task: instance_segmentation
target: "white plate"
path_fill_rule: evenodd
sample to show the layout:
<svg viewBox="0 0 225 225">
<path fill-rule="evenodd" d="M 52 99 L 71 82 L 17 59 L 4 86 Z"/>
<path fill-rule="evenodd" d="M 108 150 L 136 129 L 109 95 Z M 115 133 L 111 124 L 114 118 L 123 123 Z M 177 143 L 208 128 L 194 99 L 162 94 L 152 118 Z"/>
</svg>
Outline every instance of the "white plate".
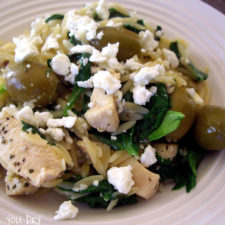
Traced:
<svg viewBox="0 0 225 225">
<path fill-rule="evenodd" d="M 155 224 L 159 225 L 168 224 L 213 224 L 220 225 L 224 224 L 225 218 L 225 151 L 218 153 L 212 153 L 204 160 L 199 169 L 197 186 L 191 193 L 186 194 L 184 189 L 177 191 L 168 191 L 164 193 L 158 193 L 151 199 L 147 201 L 143 201 L 135 205 L 117 208 L 108 213 L 103 210 L 96 209 L 92 210 L 87 207 L 79 205 L 80 212 L 77 218 L 73 221 L 66 221 L 54 222 L 52 218 L 55 211 L 64 198 L 54 193 L 50 193 L 41 197 L 7 197 L 5 194 L 3 181 L 0 187 L 0 222 L 5 225 L 10 223 L 6 219 L 11 219 L 11 224 L 39 224 L 39 217 L 41 225 L 60 224 L 60 225 L 67 224 L 114 224 L 122 225 L 130 224 Z M 153 24 L 162 26 L 166 34 L 174 38 L 179 37 L 187 40 L 190 44 L 190 51 L 195 62 L 201 67 L 207 66 L 210 68 L 209 81 L 212 91 L 212 100 L 213 104 L 225 106 L 225 81 L 225 31 L 224 27 L 225 21 L 225 17 L 220 13 L 202 2 L 195 0 L 169 0 L 165 1 L 161 0 L 125 0 L 121 1 L 117 1 L 129 9 L 136 10 L 140 16 L 148 20 Z M 7 1 L 1 1 L 0 10 L 0 39 L 8 40 L 24 31 L 35 17 L 52 13 L 64 12 L 81 6 L 85 2 L 81 0 L 36 0 L 30 1 L 26 0 L 9 0 Z"/>
</svg>

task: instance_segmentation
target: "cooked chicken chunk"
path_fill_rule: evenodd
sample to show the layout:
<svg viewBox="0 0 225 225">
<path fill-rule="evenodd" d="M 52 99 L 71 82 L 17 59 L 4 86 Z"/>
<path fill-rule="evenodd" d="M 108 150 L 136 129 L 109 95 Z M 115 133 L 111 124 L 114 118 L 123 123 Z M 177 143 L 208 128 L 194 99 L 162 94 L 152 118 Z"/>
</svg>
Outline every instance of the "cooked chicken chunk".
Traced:
<svg viewBox="0 0 225 225">
<path fill-rule="evenodd" d="M 106 95 L 103 89 L 97 88 L 96 87 L 93 91 L 91 98 L 91 108 L 85 113 L 85 117 L 89 124 L 100 132 L 105 132 L 103 131 L 111 132 L 115 132 L 117 129 L 119 125 L 119 120 L 118 113 L 116 107 L 116 103 L 114 99 L 113 95 Z"/>
<path fill-rule="evenodd" d="M 25 138 L 26 134 L 22 129 L 22 122 L 16 119 L 5 111 L 0 112 L 0 161 L 3 167 L 7 170 L 9 170 L 25 178 L 33 185 L 37 187 L 41 186 L 45 182 L 53 180 L 58 177 L 65 171 L 66 167 L 64 159 L 58 154 L 55 146 L 48 145 L 46 141 L 42 139 L 36 134 L 36 136 L 40 139 L 36 139 L 35 143 Z"/>
<path fill-rule="evenodd" d="M 151 172 L 141 165 L 137 160 L 132 157 L 132 158 L 129 159 L 120 164 L 120 166 L 124 166 L 131 165 L 133 169 L 132 168 L 133 179 L 135 183 L 135 185 L 134 186 L 138 188 L 137 192 L 136 193 L 137 195 L 146 199 L 148 199 L 157 191 L 159 184 L 159 175 Z"/>
<path fill-rule="evenodd" d="M 38 188 L 29 183 L 30 182 L 26 179 L 22 177 L 17 175 L 14 173 L 10 171 L 7 171 L 7 174 L 5 178 L 6 188 L 6 194 L 9 195 L 26 195 L 33 194 L 36 190 L 37 192 Z"/>
</svg>

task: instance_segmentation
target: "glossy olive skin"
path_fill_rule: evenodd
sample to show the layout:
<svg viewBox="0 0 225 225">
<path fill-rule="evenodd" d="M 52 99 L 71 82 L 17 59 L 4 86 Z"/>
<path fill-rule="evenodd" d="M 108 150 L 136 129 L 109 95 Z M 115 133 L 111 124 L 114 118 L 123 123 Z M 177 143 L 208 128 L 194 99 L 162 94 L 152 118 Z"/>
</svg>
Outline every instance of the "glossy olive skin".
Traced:
<svg viewBox="0 0 225 225">
<path fill-rule="evenodd" d="M 178 129 L 171 133 L 167 135 L 167 138 L 171 139 L 175 141 L 176 141 L 182 138 L 190 129 L 194 121 L 196 114 L 196 105 L 192 97 L 186 92 L 186 88 L 184 87 L 176 87 L 176 88 L 172 94 L 171 97 L 171 110 L 181 112 L 186 116 L 182 120 Z"/>
<path fill-rule="evenodd" d="M 216 106 L 204 106 L 198 111 L 194 125 L 194 136 L 196 141 L 198 145 L 205 149 L 210 150 L 220 150 L 225 149 L 225 108 L 220 107 Z"/>
<path fill-rule="evenodd" d="M 51 71 L 49 71 L 47 66 L 41 65 L 33 62 L 25 63 L 18 64 L 10 67 L 10 69 L 14 72 L 12 76 L 7 76 L 5 80 L 6 84 L 6 88 L 8 93 L 12 99 L 17 103 L 23 103 L 27 101 L 36 100 L 34 103 L 37 106 L 43 106 L 47 105 L 51 103 L 56 99 L 57 95 L 56 93 L 58 84 L 58 79 L 55 73 Z"/>
<path fill-rule="evenodd" d="M 139 55 L 141 51 L 141 47 L 140 40 L 139 36 L 135 33 L 124 28 L 110 27 L 102 27 L 97 30 L 97 32 L 101 32 L 101 30 L 104 34 L 102 38 L 103 39 L 94 39 L 89 43 L 97 49 L 100 50 L 104 47 L 108 45 L 108 43 L 112 43 L 111 44 L 119 42 L 119 50 L 117 56 L 118 60 L 120 61 L 124 61 L 127 59 L 131 58 L 135 55 Z"/>
</svg>

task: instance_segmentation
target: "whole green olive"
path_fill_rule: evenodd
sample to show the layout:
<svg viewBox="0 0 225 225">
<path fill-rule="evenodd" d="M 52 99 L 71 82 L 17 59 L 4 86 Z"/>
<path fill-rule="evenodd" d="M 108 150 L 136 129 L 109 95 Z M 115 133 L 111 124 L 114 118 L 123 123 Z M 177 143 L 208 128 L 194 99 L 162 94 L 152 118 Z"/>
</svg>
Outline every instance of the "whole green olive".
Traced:
<svg viewBox="0 0 225 225">
<path fill-rule="evenodd" d="M 182 138 L 190 129 L 192 125 L 196 115 L 196 105 L 192 97 L 186 92 L 186 88 L 184 87 L 176 87 L 174 91 L 171 96 L 171 110 L 182 112 L 185 116 L 183 120 L 182 120 L 178 129 L 171 133 L 167 135 L 167 138 L 171 139 L 175 141 L 176 141 Z"/>
<path fill-rule="evenodd" d="M 205 149 L 210 150 L 221 150 L 225 148 L 225 108 L 220 107 L 216 106 L 204 106 L 198 111 L 194 125 L 194 136 L 196 141 L 198 145 Z"/>
<path fill-rule="evenodd" d="M 51 103 L 56 99 L 57 95 L 56 93 L 58 84 L 58 79 L 56 75 L 53 71 L 48 70 L 48 67 L 37 63 L 31 62 L 25 62 L 23 63 L 14 65 L 10 67 L 11 70 L 10 75 L 7 75 L 5 80 L 6 84 L 6 88 L 8 93 L 13 100 L 18 103 L 23 103 L 27 101 L 35 100 L 34 103 L 37 106 L 43 106 L 47 105 Z"/>
<path fill-rule="evenodd" d="M 139 36 L 135 33 L 124 28 L 110 27 L 102 27 L 97 30 L 97 32 L 101 32 L 101 30 L 104 34 L 102 38 L 103 39 L 96 39 L 92 40 L 90 44 L 96 48 L 96 49 L 100 50 L 104 47 L 109 43 L 113 44 L 119 42 L 119 50 L 117 56 L 118 60 L 123 61 L 132 57 L 135 55 L 139 55 L 141 51 L 141 47 L 140 40 Z"/>
</svg>

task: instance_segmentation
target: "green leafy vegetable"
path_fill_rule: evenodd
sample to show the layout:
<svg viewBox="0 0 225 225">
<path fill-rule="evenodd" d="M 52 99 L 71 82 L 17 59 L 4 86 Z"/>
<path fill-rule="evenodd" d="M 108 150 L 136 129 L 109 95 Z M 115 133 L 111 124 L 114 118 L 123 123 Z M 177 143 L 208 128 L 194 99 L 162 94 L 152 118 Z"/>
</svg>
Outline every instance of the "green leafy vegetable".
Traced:
<svg viewBox="0 0 225 225">
<path fill-rule="evenodd" d="M 71 43 L 74 45 L 81 45 L 82 44 L 80 40 L 76 39 L 74 35 L 73 35 L 69 37 L 70 44 Z"/>
<path fill-rule="evenodd" d="M 109 136 L 109 135 L 96 132 L 94 134 L 99 140 L 113 148 L 115 150 L 126 150 L 129 154 L 134 155 L 138 155 L 138 150 L 139 150 L 138 146 L 134 141 L 134 128 L 132 128 L 132 129 L 126 132 L 116 136 L 117 138 L 117 140 L 111 140 Z"/>
<path fill-rule="evenodd" d="M 136 21 L 138 22 L 137 23 L 143 26 L 145 26 L 144 21 L 145 20 L 140 19 Z"/>
<path fill-rule="evenodd" d="M 90 185 L 87 189 L 83 190 L 74 191 L 73 186 L 74 188 L 74 182 L 70 181 L 65 181 L 58 185 L 57 187 L 62 191 L 66 192 L 67 196 L 70 197 L 68 194 L 69 192 L 73 193 L 82 194 L 87 194 L 84 196 L 80 197 L 75 200 L 79 202 L 84 202 L 88 204 L 91 208 L 100 207 L 106 208 L 109 204 L 110 200 L 119 199 L 119 201 L 117 205 L 123 205 L 132 204 L 137 202 L 136 198 L 136 194 L 128 197 L 118 193 L 110 183 L 105 179 L 101 181 L 100 181 L 98 186 Z"/>
<path fill-rule="evenodd" d="M 110 8 L 109 11 L 109 15 L 110 13 L 109 18 L 110 19 L 116 17 L 120 17 L 124 18 L 125 17 L 129 17 L 129 15 L 124 14 L 120 12 L 116 9 L 114 8 Z"/>
<path fill-rule="evenodd" d="M 177 56 L 179 60 L 181 66 L 186 69 L 189 73 L 187 74 L 190 74 L 190 78 L 196 81 L 203 81 L 207 79 L 208 77 L 209 76 L 205 73 L 201 71 L 192 63 L 190 59 L 189 59 L 182 53 L 180 44 L 176 41 L 170 43 L 170 50 L 174 52 Z"/>
<path fill-rule="evenodd" d="M 197 167 L 203 158 L 204 154 L 204 150 L 201 149 L 197 146 L 189 139 L 181 143 L 180 142 L 179 150 L 176 156 L 173 160 L 165 159 L 158 155 L 159 154 L 156 155 L 158 160 L 157 163 L 150 167 L 149 170 L 157 173 L 160 175 L 160 179 L 162 182 L 171 179 L 174 181 L 175 185 L 172 190 L 177 190 L 185 186 L 186 186 L 186 191 L 189 192 L 196 186 Z M 186 154 L 183 153 L 186 152 Z"/>
<path fill-rule="evenodd" d="M 169 107 L 169 97 L 164 84 L 160 83 L 157 83 L 153 85 L 157 87 L 157 92 L 153 97 L 152 95 L 151 100 L 150 102 L 146 104 L 146 108 L 150 109 L 149 110 L 149 113 L 144 115 L 144 119 L 139 121 L 135 126 L 136 127 L 137 125 L 137 133 L 135 133 L 135 136 L 138 136 L 141 140 L 145 139 L 155 130 L 159 127 Z"/>
<path fill-rule="evenodd" d="M 0 87 L 0 94 L 2 94 L 6 92 L 6 88 L 5 84 L 1 84 Z"/>
<path fill-rule="evenodd" d="M 98 22 L 99 21 L 103 20 L 99 17 L 99 16 L 97 12 L 95 12 L 93 16 L 93 19 Z"/>
<path fill-rule="evenodd" d="M 154 141 L 159 139 L 176 130 L 179 126 L 181 121 L 185 116 L 180 112 L 179 112 L 168 110 L 164 117 L 164 118 L 160 126 L 153 132 L 148 136 L 148 138 L 150 141 Z"/>
<path fill-rule="evenodd" d="M 47 65 L 51 70 L 51 63 L 52 59 L 47 59 Z"/>
<path fill-rule="evenodd" d="M 123 26 L 125 26 L 123 27 L 129 30 L 138 34 L 139 33 L 142 31 L 146 30 L 144 29 L 140 29 L 132 25 L 128 24 L 124 24 Z"/>
<path fill-rule="evenodd" d="M 32 134 L 37 134 L 43 139 L 47 141 L 48 143 L 49 144 L 53 146 L 56 144 L 52 141 L 47 139 L 46 136 L 41 133 L 36 127 L 27 123 L 23 121 L 22 122 L 22 130 L 25 132 L 31 131 Z"/>
<path fill-rule="evenodd" d="M 80 87 L 75 83 L 78 81 L 83 81 L 88 80 L 91 74 L 91 62 L 90 64 L 89 60 L 87 64 L 84 64 L 84 60 L 90 57 L 90 55 L 88 54 L 82 54 L 81 59 L 81 64 L 80 68 L 79 73 L 75 78 L 75 82 L 73 90 L 71 95 L 68 101 L 66 106 L 63 111 L 63 115 L 67 115 L 67 111 L 71 109 L 76 101 L 78 99 L 85 89 Z"/>
<path fill-rule="evenodd" d="M 160 39 L 161 37 L 157 35 L 156 31 L 157 32 L 158 31 L 162 31 L 162 27 L 158 25 L 157 26 L 155 30 L 155 40 L 160 41 Z"/>
<path fill-rule="evenodd" d="M 64 16 L 65 15 L 59 14 L 53 14 L 53 15 L 49 17 L 44 21 L 47 23 L 52 20 L 63 20 Z"/>
<path fill-rule="evenodd" d="M 127 91 L 124 95 L 123 98 L 124 98 L 126 102 L 132 102 L 133 100 L 133 93 L 132 95 L 131 91 Z"/>
</svg>

